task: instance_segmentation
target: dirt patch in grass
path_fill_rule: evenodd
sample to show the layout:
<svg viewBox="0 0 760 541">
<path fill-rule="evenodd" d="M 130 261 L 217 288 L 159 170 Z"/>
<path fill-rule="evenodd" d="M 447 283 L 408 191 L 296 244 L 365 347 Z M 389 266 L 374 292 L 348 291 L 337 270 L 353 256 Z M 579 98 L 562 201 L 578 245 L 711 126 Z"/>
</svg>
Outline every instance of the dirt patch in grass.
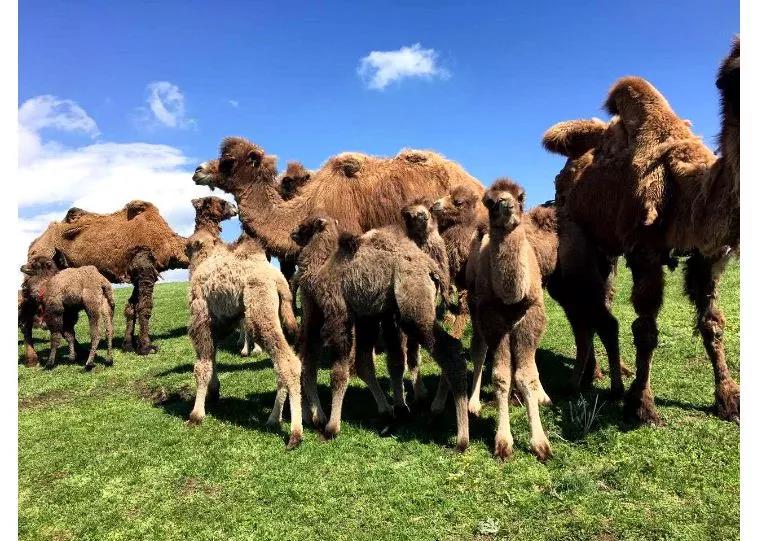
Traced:
<svg viewBox="0 0 760 541">
<path fill-rule="evenodd" d="M 195 477 L 188 477 L 183 480 L 179 489 L 179 494 L 184 497 L 191 497 L 197 494 L 203 494 L 211 497 L 215 497 L 221 494 L 222 490 L 221 486 L 207 483 L 200 479 Z"/>
<path fill-rule="evenodd" d="M 161 406 L 173 402 L 186 402 L 194 399 L 194 395 L 189 384 L 185 384 L 178 389 L 172 390 L 167 389 L 165 386 L 151 382 L 142 379 L 137 381 L 134 385 L 136 391 L 140 398 L 149 402 L 154 406 Z"/>
<path fill-rule="evenodd" d="M 74 397 L 71 392 L 59 390 L 48 391 L 32 396 L 19 398 L 18 405 L 19 410 L 24 409 L 38 408 L 54 406 L 73 402 Z"/>
</svg>

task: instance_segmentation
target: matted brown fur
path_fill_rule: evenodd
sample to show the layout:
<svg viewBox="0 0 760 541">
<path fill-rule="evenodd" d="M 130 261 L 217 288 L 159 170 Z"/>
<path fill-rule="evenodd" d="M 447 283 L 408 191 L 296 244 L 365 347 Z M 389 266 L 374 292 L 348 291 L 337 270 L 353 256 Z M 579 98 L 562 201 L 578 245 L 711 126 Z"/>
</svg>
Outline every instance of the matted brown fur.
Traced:
<svg viewBox="0 0 760 541">
<path fill-rule="evenodd" d="M 313 421 L 320 423 L 324 418 L 316 391 L 316 372 L 320 339 L 332 349 L 333 357 L 331 384 L 333 395 L 331 417 L 325 428 L 327 436 L 334 436 L 340 430 L 341 408 L 347 384 L 351 361 L 355 352 L 357 374 L 366 381 L 379 405 L 385 400 L 376 380 L 372 358 L 373 337 L 365 331 L 376 327 L 378 320 L 383 320 L 383 325 L 398 326 L 427 349 L 441 366 L 445 377 L 455 391 L 458 429 L 457 444 L 461 450 L 468 445 L 469 437 L 466 407 L 466 369 L 457 344 L 436 323 L 436 285 L 432 275 L 437 271 L 437 265 L 413 242 L 388 233 L 381 233 L 383 241 L 380 245 L 362 240 L 350 244 L 350 251 L 339 245 L 338 239 L 341 233 L 337 220 L 324 214 L 305 219 L 293 233 L 292 238 L 303 248 L 299 257 L 299 280 L 304 296 L 304 337 L 303 350 L 305 392 L 309 398 Z M 404 405 L 403 386 L 397 386 L 404 368 L 401 360 L 400 341 L 388 345 L 389 367 L 394 385 L 394 402 L 399 406 Z M 386 333 L 386 337 L 398 336 L 394 333 Z"/>
<path fill-rule="evenodd" d="M 219 381 L 216 371 L 216 352 L 218 342 L 244 318 L 246 332 L 252 336 L 272 358 L 277 374 L 277 388 L 274 407 L 267 423 L 278 425 L 282 419 L 282 411 L 286 398 L 290 397 L 291 415 L 291 431 L 288 449 L 299 444 L 302 438 L 300 384 L 301 364 L 286 340 L 286 334 L 296 341 L 298 332 L 289 286 L 280 272 L 269 264 L 262 250 L 257 257 L 236 255 L 219 237 L 219 226 L 202 219 L 198 219 L 195 233 L 187 240 L 187 250 L 191 263 L 192 272 L 189 291 L 190 317 L 188 332 L 197 356 L 194 370 L 197 386 L 195 403 L 189 419 L 190 424 L 199 424 L 204 418 L 207 393 L 214 399 L 219 398 Z M 198 215 L 208 218 L 207 209 L 214 206 L 216 202 L 210 199 L 196 205 Z M 223 216 L 214 212 L 213 217 Z"/>
<path fill-rule="evenodd" d="M 220 188 L 234 195 L 239 207 L 241 219 L 247 231 L 261 239 L 268 250 L 278 257 L 297 255 L 298 248 L 289 236 L 301 221 L 320 209 L 330 216 L 338 219 L 344 230 L 356 234 L 387 225 L 401 222 L 400 209 L 408 201 L 424 195 L 434 199 L 448 192 L 451 187 L 462 184 L 471 186 L 479 195 L 483 190 L 482 186 L 459 165 L 433 152 L 404 150 L 397 157 L 387 158 L 355 153 L 344 153 L 329 159 L 319 170 L 315 171 L 296 197 L 284 202 L 278 190 L 277 181 L 276 157 L 266 154 L 262 148 L 241 137 L 229 137 L 222 142 L 219 160 L 213 160 L 200 165 L 193 177 L 196 183 Z"/>
<path fill-rule="evenodd" d="M 302 189 L 311 178 L 311 172 L 306 169 L 300 162 L 288 162 L 286 170 L 279 179 L 280 193 L 283 200 L 289 200 L 301 193 Z"/>
<path fill-rule="evenodd" d="M 474 244 L 469 258 L 468 289 L 473 328 L 471 356 L 475 365 L 474 386 L 479 392 L 480 378 L 485 357 L 490 348 L 495 358 L 493 378 L 499 409 L 499 415 L 494 452 L 498 458 L 505 459 L 512 455 L 513 442 L 509 419 L 509 399 L 512 376 L 526 405 L 531 429 L 531 449 L 541 461 L 551 457 L 551 449 L 540 421 L 539 404 L 551 403 L 541 385 L 535 361 L 535 353 L 546 326 L 541 274 L 534 251 L 528 240 L 524 216 L 525 191 L 510 179 L 499 179 L 484 193 L 483 202 L 489 213 L 489 233 L 479 242 Z"/>
<path fill-rule="evenodd" d="M 722 339 L 724 320 L 716 301 L 718 282 L 729 255 L 739 250 L 739 121 L 738 114 L 739 46 L 737 40 L 719 72 L 717 86 L 721 92 L 722 118 L 721 147 L 724 155 L 717 159 L 691 132 L 687 124 L 675 116 L 667 102 L 648 82 L 628 77 L 614 86 L 608 101 L 609 111 L 620 114 L 620 121 L 612 120 L 603 141 L 578 158 L 571 156 L 557 178 L 557 199 L 569 219 L 578 224 L 591 243 L 610 257 L 625 253 L 634 281 L 632 301 L 638 316 L 632 327 L 637 353 L 637 374 L 624 402 L 626 416 L 637 421 L 659 423 L 649 382 L 651 358 L 657 344 L 657 317 L 662 301 L 664 283 L 662 267 L 671 250 L 691 254 L 686 267 L 689 274 L 688 291 L 697 311 L 697 325 L 714 368 L 717 415 L 726 419 L 739 419 L 739 387 L 731 377 L 726 363 Z M 626 143 L 623 151 L 610 152 L 622 142 Z"/>
</svg>

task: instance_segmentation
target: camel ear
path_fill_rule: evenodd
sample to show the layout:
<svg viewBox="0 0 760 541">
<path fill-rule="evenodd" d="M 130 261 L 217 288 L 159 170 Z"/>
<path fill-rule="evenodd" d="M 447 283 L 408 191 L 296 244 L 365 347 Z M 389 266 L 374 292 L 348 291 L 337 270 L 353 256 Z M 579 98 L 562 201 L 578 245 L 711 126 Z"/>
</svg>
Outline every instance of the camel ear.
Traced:
<svg viewBox="0 0 760 541">
<path fill-rule="evenodd" d="M 524 208 L 525 199 L 526 195 L 525 191 L 521 191 L 517 196 L 517 200 L 520 206 L 520 207 L 521 212 Z"/>
<path fill-rule="evenodd" d="M 482 201 L 483 205 L 488 209 L 489 209 L 494 205 L 494 201 L 488 196 L 488 192 L 483 196 Z"/>
<path fill-rule="evenodd" d="M 327 225 L 327 219 L 323 218 L 318 218 L 316 221 L 319 230 L 321 231 L 325 229 Z"/>
</svg>

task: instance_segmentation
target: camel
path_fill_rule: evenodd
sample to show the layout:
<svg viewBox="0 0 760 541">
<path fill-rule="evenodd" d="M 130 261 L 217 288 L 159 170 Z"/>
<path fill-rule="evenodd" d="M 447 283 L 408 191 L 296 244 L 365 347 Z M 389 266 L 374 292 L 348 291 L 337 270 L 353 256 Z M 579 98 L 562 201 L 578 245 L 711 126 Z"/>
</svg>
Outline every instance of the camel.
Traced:
<svg viewBox="0 0 760 541">
<path fill-rule="evenodd" d="M 340 231 L 337 220 L 323 213 L 306 219 L 292 234 L 293 240 L 303 247 L 299 259 L 299 280 L 304 296 L 303 336 L 304 386 L 310 403 L 313 420 L 319 425 L 323 418 L 316 390 L 316 364 L 322 341 L 331 349 L 333 361 L 331 374 L 332 406 L 330 418 L 325 428 L 326 437 L 334 437 L 340 429 L 341 410 L 351 364 L 355 353 L 357 373 L 366 381 L 379 405 L 385 400 L 375 378 L 372 356 L 379 321 L 388 329 L 400 329 L 428 350 L 441 366 L 444 379 L 454 392 L 457 415 L 457 449 L 464 450 L 469 444 L 469 435 L 466 402 L 466 369 L 459 342 L 446 334 L 441 326 L 436 324 L 436 294 L 442 287 L 437 275 L 441 268 L 414 243 L 387 230 L 373 230 L 362 236 Z M 395 387 L 404 372 L 399 331 L 385 333 L 391 376 Z"/>
<path fill-rule="evenodd" d="M 136 200 L 126 204 L 123 209 L 110 214 L 96 214 L 76 208 L 70 209 L 62 222 L 51 222 L 45 231 L 31 243 L 28 252 L 29 261 L 37 255 L 52 259 L 56 250 L 63 254 L 71 267 L 93 265 L 110 283 L 132 283 L 134 288 L 125 308 L 126 326 L 123 349 L 145 355 L 156 351 L 158 347 L 151 343 L 149 332 L 149 322 L 153 306 L 152 293 L 160 273 L 168 269 L 187 268 L 189 263 L 185 250 L 185 239 L 173 232 L 155 206 L 148 202 Z M 31 344 L 31 324 L 24 324 L 24 335 L 27 345 Z M 140 326 L 140 333 L 136 345 L 134 335 L 138 321 Z M 35 362 L 33 358 L 27 357 L 27 363 Z M 27 355 L 34 352 L 27 346 Z"/>
<path fill-rule="evenodd" d="M 65 268 L 61 270 L 58 263 L 43 256 L 36 256 L 20 268 L 25 275 L 22 290 L 25 305 L 35 313 L 41 312 L 44 321 L 50 332 L 50 353 L 45 368 L 52 369 L 55 365 L 57 351 L 62 336 L 67 340 L 69 347 L 69 360 L 73 363 L 76 359 L 76 341 L 74 329 L 81 309 L 86 312 L 89 320 L 91 346 L 84 368 L 88 372 L 96 366 L 94 361 L 103 326 L 105 326 L 108 350 L 105 362 L 107 367 L 113 365 L 112 348 L 114 298 L 111 284 L 91 265 L 75 268 Z M 54 257 L 61 258 L 61 254 L 57 252 Z"/>
<path fill-rule="evenodd" d="M 740 48 L 738 37 L 721 66 L 716 83 L 721 96 L 722 122 L 720 141 L 720 157 L 716 157 L 691 131 L 688 123 L 678 118 L 666 100 L 649 82 L 637 77 L 625 77 L 614 84 L 606 102 L 607 111 L 614 116 L 611 121 L 585 120 L 563 122 L 549 129 L 542 139 L 545 147 L 568 158 L 565 166 L 555 180 L 558 206 L 578 227 L 590 244 L 609 257 L 624 255 L 633 277 L 632 301 L 637 317 L 632 326 L 636 351 L 636 377 L 625 397 L 624 412 L 626 418 L 639 423 L 661 424 L 650 385 L 651 360 L 658 341 L 657 316 L 661 307 L 664 284 L 662 265 L 672 263 L 672 252 L 689 254 L 685 267 L 685 289 L 696 310 L 696 326 L 714 369 L 715 391 L 715 411 L 720 418 L 738 422 L 740 391 L 727 366 L 722 338 L 725 322 L 717 300 L 720 277 L 730 257 L 739 251 L 739 110 Z"/>
<path fill-rule="evenodd" d="M 292 309 L 292 299 L 288 283 L 280 272 L 269 264 L 263 248 L 259 247 L 257 255 L 250 245 L 249 253 L 242 257 L 219 239 L 220 227 L 213 221 L 232 213 L 212 212 L 220 203 L 217 197 L 193 202 L 197 210 L 196 230 L 186 243 L 192 271 L 189 294 L 190 314 L 189 335 L 197 355 L 194 371 L 197 388 L 194 406 L 189 417 L 189 424 L 200 424 L 205 416 L 205 404 L 207 396 L 212 400 L 218 400 L 220 389 L 219 379 L 216 370 L 216 352 L 218 340 L 224 337 L 242 318 L 245 323 L 245 331 L 256 339 L 272 359 L 277 375 L 277 389 L 274 405 L 267 424 L 280 425 L 285 399 L 290 398 L 291 430 L 287 449 L 293 449 L 302 441 L 302 422 L 300 378 L 302 365 L 286 340 L 286 333 L 294 340 L 298 334 L 297 322 Z"/>
<path fill-rule="evenodd" d="M 345 231 L 356 234 L 389 224 L 401 224 L 400 210 L 407 201 L 424 196 L 434 199 L 444 194 L 455 185 L 467 185 L 481 195 L 484 188 L 459 165 L 433 152 L 418 150 L 403 150 L 394 158 L 381 158 L 358 153 L 343 153 L 331 158 L 318 170 L 313 173 L 295 196 L 285 201 L 278 189 L 276 157 L 265 153 L 264 149 L 241 137 L 230 137 L 222 141 L 219 159 L 205 162 L 198 166 L 192 180 L 197 184 L 221 189 L 234 195 L 239 209 L 241 222 L 248 233 L 261 240 L 267 250 L 281 260 L 296 257 L 300 248 L 291 240 L 290 234 L 303 220 L 320 210 L 337 219 Z"/>
<path fill-rule="evenodd" d="M 495 456 L 504 459 L 510 457 L 514 448 L 509 419 L 509 399 L 512 376 L 526 405 L 531 433 L 531 449 L 542 462 L 551 457 L 551 448 L 540 421 L 539 404 L 551 404 L 541 385 L 534 356 L 546 326 L 541 273 L 536 253 L 528 239 L 524 208 L 525 191 L 520 186 L 508 179 L 499 179 L 484 193 L 483 202 L 489 213 L 488 233 L 481 239 L 474 239 L 467 267 L 468 295 L 473 328 L 471 355 L 477 371 L 481 371 L 488 350 L 492 350 L 494 358 L 493 378 L 498 404 L 499 414 L 495 444 Z"/>
</svg>

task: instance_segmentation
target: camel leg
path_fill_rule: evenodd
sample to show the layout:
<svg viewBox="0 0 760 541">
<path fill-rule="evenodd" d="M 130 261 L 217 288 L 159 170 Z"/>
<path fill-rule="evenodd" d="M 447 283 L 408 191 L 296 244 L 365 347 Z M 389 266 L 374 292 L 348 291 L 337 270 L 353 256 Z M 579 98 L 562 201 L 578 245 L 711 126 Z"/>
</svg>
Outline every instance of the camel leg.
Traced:
<svg viewBox="0 0 760 541">
<path fill-rule="evenodd" d="M 107 300 L 108 299 L 102 299 L 102 316 L 105 322 L 107 343 L 107 356 L 105 362 L 105 366 L 113 366 L 113 352 L 112 348 L 113 334 L 113 310 Z"/>
<path fill-rule="evenodd" d="M 149 332 L 149 321 L 151 316 L 153 305 L 153 291 L 157 276 L 155 271 L 152 267 L 148 270 L 141 272 L 139 294 L 139 298 L 137 306 L 137 316 L 140 326 L 140 330 L 138 344 L 137 353 L 141 355 L 146 355 L 156 352 L 158 348 L 151 343 Z"/>
<path fill-rule="evenodd" d="M 664 287 L 663 272 L 659 255 L 650 251 L 636 251 L 626 257 L 633 277 L 632 303 L 638 317 L 632 324 L 632 330 L 636 352 L 636 375 L 625 397 L 624 408 L 624 416 L 631 421 L 642 423 L 662 424 L 656 410 L 650 384 L 650 376 L 652 357 L 658 342 L 658 331 L 656 319 L 661 307 Z"/>
<path fill-rule="evenodd" d="M 727 257 L 710 260 L 699 254 L 694 254 L 688 260 L 685 273 L 686 283 L 686 291 L 696 308 L 697 325 L 706 351 L 713 367 L 715 384 L 715 413 L 722 419 L 739 422 L 739 410 L 740 388 L 731 376 L 726 360 L 722 337 L 724 333 L 725 319 L 718 305 L 718 289 L 719 281 L 727 262 Z"/>
<path fill-rule="evenodd" d="M 394 415 L 402 417 L 409 413 L 409 409 L 406 403 L 403 381 L 404 367 L 404 350 L 402 344 L 402 334 L 397 323 L 390 317 L 386 317 L 383 322 L 382 328 L 386 351 L 386 361 L 392 385 L 393 397 Z M 406 336 L 407 343 L 414 338 L 410 336 Z"/>
<path fill-rule="evenodd" d="M 459 303 L 460 311 L 456 316 L 452 328 L 451 333 L 453 337 L 461 340 L 463 335 L 469 318 L 468 295 L 467 290 L 460 290 L 459 297 Z"/>
<path fill-rule="evenodd" d="M 333 363 L 331 371 L 331 382 L 332 404 L 329 421 L 325 427 L 324 433 L 326 438 L 334 438 L 340 431 L 343 401 L 348 387 L 350 372 L 350 362 L 352 357 L 352 353 L 339 355 Z"/>
<path fill-rule="evenodd" d="M 414 401 L 418 403 L 426 399 L 428 393 L 421 376 L 420 369 L 420 352 L 419 343 L 411 337 L 407 337 L 406 350 L 406 359 L 412 381 L 414 396 Z"/>
<path fill-rule="evenodd" d="M 473 329 L 471 341 L 470 354 L 473 364 L 473 377 L 472 390 L 468 404 L 468 412 L 478 417 L 482 407 L 480 399 L 481 385 L 482 381 L 483 367 L 488 349 L 484 336 L 476 318 L 473 318 Z M 494 374 L 496 374 L 496 360 L 494 360 Z M 507 394 L 509 391 L 509 384 L 507 387 Z"/>
<path fill-rule="evenodd" d="M 337 303 L 330 307 L 331 313 L 325 313 L 325 320 L 322 330 L 322 335 L 325 341 L 331 348 L 334 358 L 331 370 L 331 385 L 332 401 L 330 417 L 324 431 L 325 437 L 329 439 L 334 438 L 340 431 L 343 403 L 349 382 L 351 363 L 355 356 L 354 324 L 349 317 L 347 306 Z"/>
<path fill-rule="evenodd" d="M 467 367 L 460 342 L 446 333 L 442 328 L 435 326 L 435 338 L 431 352 L 435 360 L 441 366 L 442 376 L 453 393 L 457 422 L 457 449 L 462 452 L 469 446 L 469 428 L 467 386 Z M 420 344 L 427 344 L 421 340 Z"/>
<path fill-rule="evenodd" d="M 78 318 L 76 313 L 72 311 L 64 313 L 63 327 L 62 332 L 64 338 L 67 342 L 69 347 L 69 353 L 68 357 L 70 362 L 75 362 L 77 358 L 77 352 L 76 350 L 77 346 L 74 327 Z"/>
<path fill-rule="evenodd" d="M 498 417 L 494 451 L 495 456 L 504 460 L 509 459 L 513 452 L 513 437 L 511 431 L 509 411 L 510 394 L 512 370 L 511 363 L 511 355 L 509 341 L 509 335 L 505 334 L 499 342 L 494 352 L 493 367 L 493 381 L 498 407 Z"/>
<path fill-rule="evenodd" d="M 188 425 L 196 425 L 201 423 L 205 416 L 205 403 L 209 385 L 212 379 L 214 368 L 214 357 L 215 351 L 211 320 L 205 299 L 196 298 L 191 300 L 190 308 L 191 318 L 188 332 L 196 353 L 196 361 L 193 369 L 197 388 L 194 406 L 189 416 Z"/>
<path fill-rule="evenodd" d="M 589 375 L 594 373 L 594 368 L 590 364 L 597 365 L 593 349 L 593 331 L 589 323 L 588 318 L 584 311 L 567 310 L 566 313 L 573 332 L 576 348 L 576 359 L 572 379 L 571 386 L 574 392 L 578 392 L 584 388 L 588 388 L 591 384 L 591 379 Z"/>
<path fill-rule="evenodd" d="M 613 399 L 619 399 L 623 397 L 624 391 L 624 387 L 622 377 L 622 363 L 620 355 L 619 342 L 619 328 L 618 321 L 607 307 L 600 309 L 596 319 L 596 326 L 598 334 L 606 350 L 609 364 L 609 370 L 611 395 Z"/>
<path fill-rule="evenodd" d="M 91 340 L 90 349 L 84 368 L 87 372 L 94 368 L 97 349 L 101 336 L 101 303 L 99 298 L 89 296 L 84 299 L 85 311 L 89 320 L 90 342 Z"/>
<path fill-rule="evenodd" d="M 303 365 L 302 378 L 302 387 L 305 394 L 308 409 L 306 416 L 314 426 L 318 428 L 325 425 L 326 419 L 317 391 L 317 377 L 322 347 L 320 332 L 323 322 L 321 311 L 311 298 L 306 295 L 302 295 L 302 330 L 299 350 Z"/>
<path fill-rule="evenodd" d="M 378 334 L 378 325 L 377 321 L 371 318 L 365 318 L 357 320 L 356 329 L 356 358 L 355 365 L 357 374 L 368 387 L 371 392 L 376 402 L 380 416 L 391 415 L 393 410 L 380 386 L 376 376 L 373 354 L 374 344 L 376 343 Z"/>
<path fill-rule="evenodd" d="M 133 280 L 133 290 L 125 306 L 124 313 L 126 322 L 126 326 L 123 344 L 123 352 L 130 352 L 134 351 L 134 337 L 136 322 L 136 316 L 137 312 L 136 307 L 139 296 L 139 284 L 138 280 Z"/>
<path fill-rule="evenodd" d="M 33 336 L 32 332 L 34 323 L 32 317 L 23 323 L 23 335 L 25 350 L 25 363 L 27 367 L 37 366 L 38 362 L 38 357 L 33 345 Z"/>
<path fill-rule="evenodd" d="M 535 353 L 541 336 L 536 334 L 536 330 L 540 329 L 542 334 L 546 324 L 546 319 L 542 306 L 533 306 L 527 312 L 524 318 L 513 330 L 510 337 L 510 344 L 516 385 L 523 398 L 527 412 L 531 435 L 531 449 L 541 462 L 545 461 L 552 456 L 552 451 L 541 422 L 539 407 L 539 400 L 542 389 L 535 359 Z"/>
<path fill-rule="evenodd" d="M 450 389 L 447 381 L 445 377 L 441 374 L 434 398 L 431 404 L 431 415 L 440 415 L 445 408 Z"/>
</svg>

